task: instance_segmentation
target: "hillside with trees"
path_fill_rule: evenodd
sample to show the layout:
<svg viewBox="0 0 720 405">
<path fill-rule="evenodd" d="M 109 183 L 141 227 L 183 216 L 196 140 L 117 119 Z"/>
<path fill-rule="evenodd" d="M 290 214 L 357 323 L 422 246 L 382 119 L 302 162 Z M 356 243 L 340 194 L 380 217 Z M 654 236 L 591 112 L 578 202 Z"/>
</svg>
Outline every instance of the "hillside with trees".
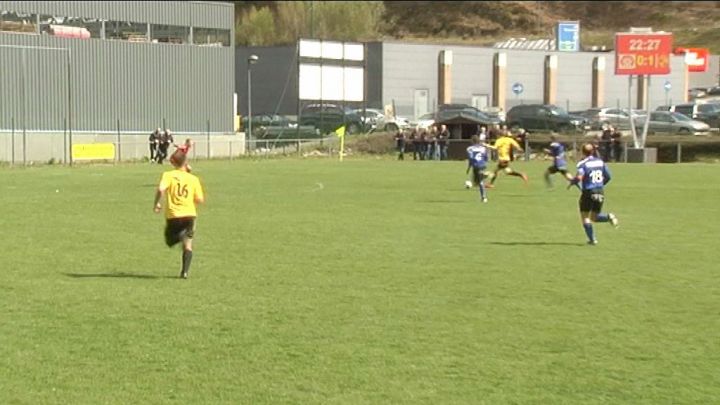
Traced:
<svg viewBox="0 0 720 405">
<path fill-rule="evenodd" d="M 601 45 L 611 48 L 615 32 L 624 31 L 631 27 L 644 27 L 673 32 L 676 46 L 709 47 L 713 53 L 720 53 L 720 2 L 653 1 L 631 2 L 562 1 L 556 2 L 538 1 L 331 1 L 235 1 L 236 11 L 236 45 L 255 46 L 289 44 L 302 37 L 355 41 L 398 39 L 411 41 L 464 43 L 486 45 L 512 37 L 522 37 L 530 39 L 552 38 L 554 23 L 561 20 L 576 20 L 581 22 L 581 40 L 584 46 Z"/>
</svg>

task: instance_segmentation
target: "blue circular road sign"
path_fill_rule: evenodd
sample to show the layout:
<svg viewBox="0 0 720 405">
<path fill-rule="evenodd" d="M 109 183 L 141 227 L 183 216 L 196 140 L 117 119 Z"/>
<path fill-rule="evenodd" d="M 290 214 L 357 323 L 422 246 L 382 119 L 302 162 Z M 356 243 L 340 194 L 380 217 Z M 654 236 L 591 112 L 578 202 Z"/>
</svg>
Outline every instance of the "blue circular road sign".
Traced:
<svg viewBox="0 0 720 405">
<path fill-rule="evenodd" d="M 512 91 L 517 95 L 521 94 L 523 92 L 524 88 L 522 84 L 518 82 L 517 82 L 512 85 Z"/>
<path fill-rule="evenodd" d="M 671 81 L 665 81 L 664 86 L 665 91 L 670 91 L 672 87 L 671 83 L 669 82 Z"/>
</svg>

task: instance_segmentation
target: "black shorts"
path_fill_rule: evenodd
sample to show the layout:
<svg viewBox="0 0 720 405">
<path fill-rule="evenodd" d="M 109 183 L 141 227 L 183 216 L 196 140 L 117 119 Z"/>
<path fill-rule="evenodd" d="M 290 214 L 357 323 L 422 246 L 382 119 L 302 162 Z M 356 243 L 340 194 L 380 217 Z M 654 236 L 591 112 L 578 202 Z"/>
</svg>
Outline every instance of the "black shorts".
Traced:
<svg viewBox="0 0 720 405">
<path fill-rule="evenodd" d="M 582 192 L 579 201 L 579 207 L 581 212 L 591 212 L 600 213 L 604 202 L 604 195 L 603 190 L 586 190 Z"/>
<path fill-rule="evenodd" d="M 473 180 L 474 184 L 478 185 L 481 183 L 485 176 L 484 171 L 487 169 L 484 167 L 473 167 L 472 170 L 473 176 Z"/>
<path fill-rule="evenodd" d="M 506 160 L 499 160 L 497 165 L 497 169 L 499 170 L 504 169 L 509 167 L 510 161 Z"/>
<path fill-rule="evenodd" d="M 548 172 L 551 174 L 560 173 L 564 175 L 567 175 L 567 171 L 565 166 L 561 167 L 555 166 L 557 165 L 553 165 L 548 168 Z"/>
<path fill-rule="evenodd" d="M 186 217 L 182 218 L 172 218 L 166 220 L 165 237 L 166 244 L 171 247 L 182 241 L 184 237 L 192 239 L 194 235 L 195 225 L 195 217 Z"/>
</svg>

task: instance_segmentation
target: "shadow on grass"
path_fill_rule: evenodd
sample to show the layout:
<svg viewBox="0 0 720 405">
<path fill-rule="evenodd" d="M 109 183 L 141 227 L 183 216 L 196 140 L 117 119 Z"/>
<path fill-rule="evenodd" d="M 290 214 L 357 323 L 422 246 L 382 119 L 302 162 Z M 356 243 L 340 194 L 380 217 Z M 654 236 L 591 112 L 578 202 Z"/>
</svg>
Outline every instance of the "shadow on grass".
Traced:
<svg viewBox="0 0 720 405">
<path fill-rule="evenodd" d="M 535 241 L 531 242 L 489 242 L 487 243 L 493 245 L 506 246 L 584 246 L 587 244 L 583 243 L 561 242 L 548 242 Z"/>
<path fill-rule="evenodd" d="M 93 274 L 83 273 L 63 273 L 67 276 L 73 278 L 123 278 L 146 279 L 164 279 L 179 278 L 175 276 L 160 276 L 144 274 L 139 274 L 119 272 L 117 273 L 97 273 Z"/>
</svg>

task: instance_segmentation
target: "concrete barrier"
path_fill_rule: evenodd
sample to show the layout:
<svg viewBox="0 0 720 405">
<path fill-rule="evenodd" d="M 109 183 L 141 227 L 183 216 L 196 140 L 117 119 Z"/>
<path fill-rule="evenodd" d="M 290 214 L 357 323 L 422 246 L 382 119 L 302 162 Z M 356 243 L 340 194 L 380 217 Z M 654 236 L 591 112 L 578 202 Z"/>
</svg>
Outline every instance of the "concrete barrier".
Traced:
<svg viewBox="0 0 720 405">
<path fill-rule="evenodd" d="M 32 163 L 46 163 L 52 161 L 59 163 L 69 163 L 70 159 L 71 141 L 68 133 L 56 132 L 20 131 L 0 131 L 0 162 L 7 162 L 15 164 Z M 173 133 L 175 144 L 182 144 L 188 137 L 195 143 L 190 152 L 191 158 L 220 158 L 244 155 L 246 150 L 245 138 L 243 134 L 209 133 Z M 115 161 L 128 161 L 148 158 L 150 153 L 148 139 L 150 131 L 146 134 L 134 133 L 100 133 L 74 132 L 72 136 L 72 144 L 113 143 L 117 152 Z M 170 153 L 175 149 L 170 145 Z"/>
</svg>

